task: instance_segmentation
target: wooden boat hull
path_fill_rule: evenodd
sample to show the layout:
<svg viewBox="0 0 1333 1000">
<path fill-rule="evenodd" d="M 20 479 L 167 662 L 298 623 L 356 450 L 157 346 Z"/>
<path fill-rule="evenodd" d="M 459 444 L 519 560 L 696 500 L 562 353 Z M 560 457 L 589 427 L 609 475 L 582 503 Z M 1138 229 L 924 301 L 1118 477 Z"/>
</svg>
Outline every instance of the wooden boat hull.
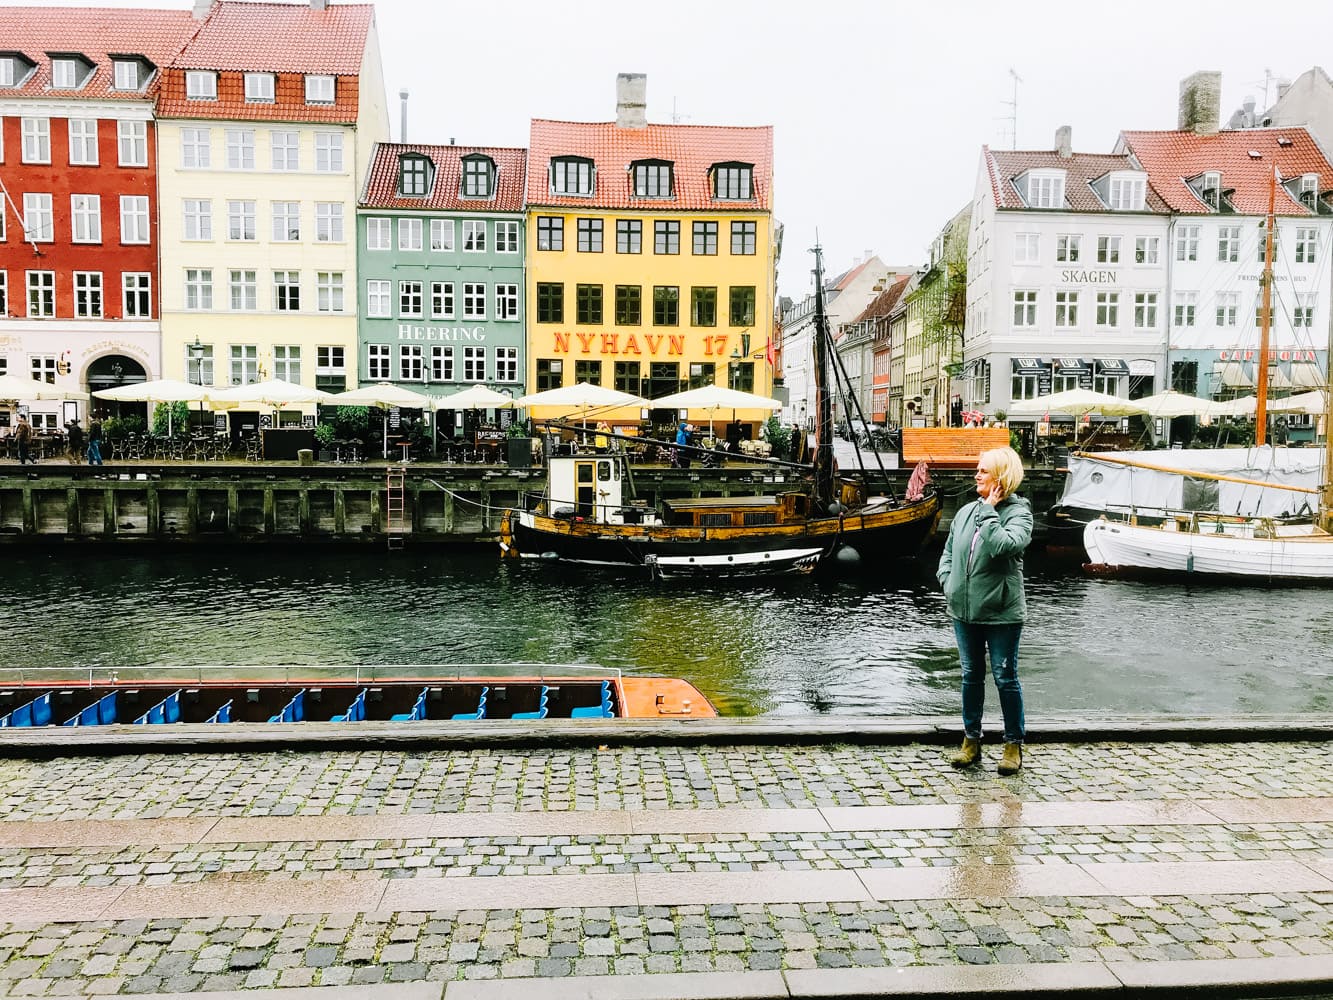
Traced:
<svg viewBox="0 0 1333 1000">
<path fill-rule="evenodd" d="M 1220 522 L 1225 530 L 1196 532 L 1097 519 L 1086 526 L 1083 540 L 1090 561 L 1084 567 L 1094 575 L 1140 576 L 1188 578 L 1247 579 L 1259 582 L 1333 582 L 1333 537 L 1312 526 L 1281 525 L 1275 537 L 1258 537 L 1246 521 Z"/>
</svg>

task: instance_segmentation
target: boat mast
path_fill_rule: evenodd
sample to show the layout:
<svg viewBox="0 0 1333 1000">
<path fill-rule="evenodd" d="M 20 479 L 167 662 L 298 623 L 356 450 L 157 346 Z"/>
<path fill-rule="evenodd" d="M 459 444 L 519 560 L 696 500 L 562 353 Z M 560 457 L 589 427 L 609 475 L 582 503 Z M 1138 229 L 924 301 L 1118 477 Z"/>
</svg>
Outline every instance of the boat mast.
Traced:
<svg viewBox="0 0 1333 1000">
<path fill-rule="evenodd" d="M 1270 180 L 1270 192 L 1266 224 L 1266 242 L 1263 274 L 1261 279 L 1262 293 L 1261 324 L 1258 363 L 1256 367 L 1256 418 L 1255 445 L 1264 446 L 1266 434 L 1268 391 L 1269 352 L 1273 274 L 1272 260 L 1273 256 L 1275 227 L 1275 206 L 1277 171 L 1274 167 Z"/>
<path fill-rule="evenodd" d="M 824 281 L 822 263 L 822 248 L 817 245 L 813 250 L 815 257 L 815 306 L 813 340 L 817 425 L 816 448 L 814 466 L 816 502 L 821 506 L 819 514 L 826 514 L 833 499 L 833 423 L 829 380 L 828 357 L 832 341 L 824 300 Z"/>
</svg>

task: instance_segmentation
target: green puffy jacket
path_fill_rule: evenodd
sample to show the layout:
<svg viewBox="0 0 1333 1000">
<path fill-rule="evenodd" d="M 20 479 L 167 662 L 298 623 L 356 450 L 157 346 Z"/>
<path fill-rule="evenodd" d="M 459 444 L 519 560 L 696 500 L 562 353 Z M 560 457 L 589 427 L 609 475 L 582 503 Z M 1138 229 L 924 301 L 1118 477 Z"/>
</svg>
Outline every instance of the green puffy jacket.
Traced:
<svg viewBox="0 0 1333 1000">
<path fill-rule="evenodd" d="M 1030 505 L 1022 496 L 1009 496 L 993 507 L 979 499 L 961 508 L 954 517 L 936 574 L 947 600 L 948 616 L 961 621 L 988 624 L 1023 623 L 1026 611 L 1023 580 L 1023 553 L 1031 540 L 1033 521 Z"/>
</svg>

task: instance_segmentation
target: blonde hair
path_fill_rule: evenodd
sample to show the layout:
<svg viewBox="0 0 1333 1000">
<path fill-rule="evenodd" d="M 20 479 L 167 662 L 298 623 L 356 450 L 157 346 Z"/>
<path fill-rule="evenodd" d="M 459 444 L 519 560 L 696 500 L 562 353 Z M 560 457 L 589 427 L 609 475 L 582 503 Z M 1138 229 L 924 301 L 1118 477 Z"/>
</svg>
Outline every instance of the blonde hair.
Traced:
<svg viewBox="0 0 1333 1000">
<path fill-rule="evenodd" d="M 983 452 L 978 459 L 978 466 L 988 471 L 996 478 L 1003 489 L 1006 496 L 1013 494 L 1018 488 L 1025 476 L 1020 456 L 1011 447 L 1001 447 Z"/>
</svg>

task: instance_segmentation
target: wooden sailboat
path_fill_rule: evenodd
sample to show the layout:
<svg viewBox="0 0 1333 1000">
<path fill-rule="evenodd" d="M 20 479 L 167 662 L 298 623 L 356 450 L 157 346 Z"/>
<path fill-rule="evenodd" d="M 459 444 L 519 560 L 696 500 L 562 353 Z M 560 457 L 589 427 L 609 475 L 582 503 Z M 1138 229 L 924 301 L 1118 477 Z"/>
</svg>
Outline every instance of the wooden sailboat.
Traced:
<svg viewBox="0 0 1333 1000">
<path fill-rule="evenodd" d="M 1103 516 L 1086 524 L 1082 540 L 1088 555 L 1087 571 L 1099 575 L 1164 576 L 1170 578 L 1210 577 L 1265 582 L 1333 582 L 1333 482 L 1333 394 L 1326 379 L 1324 426 L 1325 440 L 1319 510 L 1312 518 L 1297 520 L 1268 517 L 1250 517 L 1193 511 L 1165 512 L 1150 525 L 1131 515 L 1124 520 Z M 1271 181 L 1266 230 L 1265 266 L 1262 279 L 1262 308 L 1256 400 L 1256 446 L 1265 445 L 1268 395 L 1267 370 L 1271 324 L 1276 183 L 1276 170 Z M 1293 491 L 1292 485 L 1273 484 L 1272 488 Z M 1330 341 L 1329 364 L 1333 366 L 1333 345 Z M 1207 478 L 1226 479 L 1231 477 L 1213 475 Z M 1200 475 L 1180 469 L 1182 475 Z"/>
</svg>

